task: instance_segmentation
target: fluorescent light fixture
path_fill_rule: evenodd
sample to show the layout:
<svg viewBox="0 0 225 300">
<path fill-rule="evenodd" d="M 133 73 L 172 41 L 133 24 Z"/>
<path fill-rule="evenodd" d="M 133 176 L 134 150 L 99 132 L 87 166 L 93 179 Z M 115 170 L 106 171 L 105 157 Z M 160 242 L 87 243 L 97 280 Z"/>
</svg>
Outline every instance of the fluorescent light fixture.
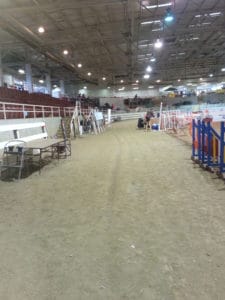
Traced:
<svg viewBox="0 0 225 300">
<path fill-rule="evenodd" d="M 149 66 L 146 68 L 146 72 L 152 72 L 152 68 L 153 67 Z"/>
<path fill-rule="evenodd" d="M 162 81 L 159 79 L 155 81 L 158 83 L 160 83 Z"/>
<path fill-rule="evenodd" d="M 199 14 L 194 16 L 196 17 L 194 18 L 199 18 L 203 15 Z"/>
<path fill-rule="evenodd" d="M 81 68 L 82 66 L 82 64 L 80 62 L 77 66 L 79 67 L 77 68 Z"/>
<path fill-rule="evenodd" d="M 39 83 L 43 84 L 45 82 L 43 81 L 45 80 L 41 79 L 40 78 Z"/>
<path fill-rule="evenodd" d="M 209 78 L 210 76 L 212 79 L 213 75 L 214 74 L 209 74 Z"/>
<path fill-rule="evenodd" d="M 185 55 L 185 52 L 182 52 L 177 54 L 179 55 L 182 56 L 180 55 Z"/>
<path fill-rule="evenodd" d="M 140 88 L 138 87 L 134 87 L 133 90 L 138 90 Z"/>
<path fill-rule="evenodd" d="M 106 79 L 106 77 L 102 77 L 102 80 L 105 81 Z"/>
<path fill-rule="evenodd" d="M 53 88 L 57 88 L 58 87 L 55 83 L 55 85 L 53 85 Z"/>
<path fill-rule="evenodd" d="M 83 89 L 87 89 L 86 85 L 85 87 L 84 85 Z"/>
<path fill-rule="evenodd" d="M 25 74 L 25 71 L 22 69 L 20 69 L 17 71 L 21 74 Z"/>
<path fill-rule="evenodd" d="M 162 28 L 155 28 L 157 29 L 152 29 L 152 32 L 162 31 L 164 29 Z"/>
<path fill-rule="evenodd" d="M 123 87 L 117 90 L 122 91 L 125 89 L 125 88 L 126 87 Z"/>
<path fill-rule="evenodd" d="M 182 80 L 180 79 L 176 80 L 179 82 Z"/>
<path fill-rule="evenodd" d="M 187 86 L 192 86 L 192 83 L 187 83 Z"/>
<path fill-rule="evenodd" d="M 40 33 L 44 33 L 45 31 L 44 27 L 42 26 L 41 25 L 38 29 L 39 34 Z"/>
<path fill-rule="evenodd" d="M 145 21 L 141 23 L 141 25 L 152 24 L 153 24 L 161 23 L 161 20 L 155 20 L 151 21 Z"/>
<path fill-rule="evenodd" d="M 145 78 L 143 79 L 149 79 L 150 77 L 150 75 L 149 74 L 145 74 L 143 77 Z"/>
<path fill-rule="evenodd" d="M 123 81 L 125 80 L 120 80 L 121 83 L 125 82 Z"/>
<path fill-rule="evenodd" d="M 152 89 L 155 87 L 152 85 L 147 88 Z"/>
<path fill-rule="evenodd" d="M 151 9 L 165 7 L 172 6 L 172 2 L 168 2 L 170 3 L 167 3 L 155 5 L 146 6 L 146 8 Z"/>
<path fill-rule="evenodd" d="M 156 60 L 154 57 L 150 59 L 151 62 L 155 62 Z"/>
<path fill-rule="evenodd" d="M 90 76 L 93 74 L 90 72 L 88 72 L 87 75 Z"/>
<path fill-rule="evenodd" d="M 224 72 L 225 72 L 225 68 L 222 68 L 221 71 Z"/>
<path fill-rule="evenodd" d="M 222 13 L 220 12 L 213 12 L 215 13 L 210 13 L 209 16 L 214 17 L 222 15 Z"/>
<path fill-rule="evenodd" d="M 159 39 L 157 39 L 154 45 L 154 46 L 156 49 L 160 49 L 161 48 L 163 44 L 161 40 Z"/>
</svg>

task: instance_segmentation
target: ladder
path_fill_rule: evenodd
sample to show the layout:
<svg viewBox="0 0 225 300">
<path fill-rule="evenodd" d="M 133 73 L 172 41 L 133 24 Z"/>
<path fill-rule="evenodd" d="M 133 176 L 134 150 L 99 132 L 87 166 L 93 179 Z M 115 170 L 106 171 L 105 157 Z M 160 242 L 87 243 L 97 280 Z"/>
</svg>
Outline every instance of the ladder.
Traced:
<svg viewBox="0 0 225 300">
<path fill-rule="evenodd" d="M 80 124 L 80 117 L 82 113 L 81 107 L 81 103 L 80 101 L 76 101 L 76 103 L 71 120 L 70 124 L 71 132 L 75 133 L 74 134 L 74 137 L 76 137 L 75 128 L 77 124 L 79 134 L 81 137 L 83 133 L 82 126 Z"/>
<path fill-rule="evenodd" d="M 60 158 L 60 154 L 64 154 L 65 159 L 66 157 L 71 155 L 71 144 L 70 137 L 67 136 L 67 132 L 65 124 L 65 122 L 62 118 L 61 120 L 61 127 L 63 138 L 64 144 L 62 148 L 62 145 L 56 146 L 58 147 L 57 152 L 58 156 L 58 160 Z"/>
</svg>

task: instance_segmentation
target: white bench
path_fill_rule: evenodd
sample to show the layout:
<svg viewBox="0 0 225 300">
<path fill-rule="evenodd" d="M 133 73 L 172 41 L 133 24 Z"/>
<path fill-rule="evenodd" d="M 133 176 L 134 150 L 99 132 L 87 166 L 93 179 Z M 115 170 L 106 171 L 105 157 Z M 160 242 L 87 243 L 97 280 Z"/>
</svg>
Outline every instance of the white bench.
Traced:
<svg viewBox="0 0 225 300">
<path fill-rule="evenodd" d="M 48 135 L 45 122 L 35 122 L 33 123 L 16 124 L 4 125 L 0 125 L 0 132 L 11 132 L 14 138 L 4 142 L 0 142 L 0 151 L 2 154 L 0 157 L 0 179 L 2 174 L 3 169 L 6 170 L 10 168 L 18 168 L 19 170 L 18 179 L 20 179 L 22 170 L 24 167 L 24 162 L 26 158 L 30 159 L 31 161 L 34 156 L 38 156 L 38 161 L 39 173 L 42 166 L 43 159 L 42 154 L 46 154 L 49 153 L 51 158 L 65 158 L 71 155 L 71 147 L 70 140 L 66 139 L 48 139 Z M 27 129 L 31 129 L 34 128 L 39 128 L 39 132 L 34 134 L 28 135 L 22 134 L 21 130 Z M 11 164 L 9 157 L 13 156 L 17 159 L 15 164 L 14 160 Z"/>
<path fill-rule="evenodd" d="M 40 122 L 28 123 L 14 124 L 4 125 L 0 125 L 0 135 L 2 131 L 3 132 L 12 132 L 14 137 L 10 142 L 11 145 L 17 145 L 21 143 L 21 140 L 25 142 L 28 142 L 40 139 L 47 138 L 48 136 L 47 130 L 46 129 L 46 125 L 44 121 Z M 40 133 L 35 134 L 27 136 L 21 137 L 20 131 L 24 129 L 31 129 L 33 128 L 38 128 L 40 129 Z M 3 150 L 5 146 L 9 141 L 9 140 L 7 141 L 0 142 L 0 151 L 2 148 Z"/>
</svg>

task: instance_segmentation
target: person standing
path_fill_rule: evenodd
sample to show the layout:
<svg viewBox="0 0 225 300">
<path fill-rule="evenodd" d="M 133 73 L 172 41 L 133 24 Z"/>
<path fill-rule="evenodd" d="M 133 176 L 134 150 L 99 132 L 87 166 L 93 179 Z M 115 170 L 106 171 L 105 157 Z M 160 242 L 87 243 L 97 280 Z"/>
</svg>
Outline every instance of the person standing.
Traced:
<svg viewBox="0 0 225 300">
<path fill-rule="evenodd" d="M 148 111 L 147 112 L 145 118 L 146 128 L 146 132 L 149 128 L 150 132 L 152 129 L 152 119 L 154 118 L 154 114 L 152 110 Z"/>
</svg>

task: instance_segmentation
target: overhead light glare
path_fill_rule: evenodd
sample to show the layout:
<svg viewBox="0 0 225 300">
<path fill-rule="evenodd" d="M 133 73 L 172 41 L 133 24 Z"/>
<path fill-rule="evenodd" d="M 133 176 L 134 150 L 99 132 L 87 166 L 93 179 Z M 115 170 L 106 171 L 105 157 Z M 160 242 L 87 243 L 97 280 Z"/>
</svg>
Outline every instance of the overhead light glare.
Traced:
<svg viewBox="0 0 225 300">
<path fill-rule="evenodd" d="M 155 58 L 151 58 L 150 60 L 151 62 L 155 62 L 157 60 Z"/>
<path fill-rule="evenodd" d="M 69 52 L 66 48 L 64 51 L 63 49 L 63 54 L 66 55 L 70 54 L 69 53 Z"/>
<path fill-rule="evenodd" d="M 87 89 L 86 85 L 85 87 L 84 85 L 83 89 Z"/>
<path fill-rule="evenodd" d="M 213 75 L 212 73 L 208 75 L 210 76 L 208 77 L 211 77 L 212 79 Z"/>
<path fill-rule="evenodd" d="M 160 83 L 162 81 L 159 79 L 155 81 L 158 83 Z"/>
<path fill-rule="evenodd" d="M 88 72 L 87 75 L 90 76 L 93 74 L 90 72 Z"/>
<path fill-rule="evenodd" d="M 224 72 L 225 72 L 225 68 L 222 68 L 221 71 Z"/>
<path fill-rule="evenodd" d="M 147 88 L 152 89 L 155 87 L 152 85 Z"/>
<path fill-rule="evenodd" d="M 105 81 L 106 79 L 106 77 L 102 77 L 102 80 Z"/>
<path fill-rule="evenodd" d="M 139 83 L 139 80 L 136 80 L 136 83 Z"/>
<path fill-rule="evenodd" d="M 40 78 L 39 83 L 43 84 L 44 82 L 45 81 L 41 79 Z"/>
<path fill-rule="evenodd" d="M 82 64 L 80 62 L 77 66 L 79 67 L 77 68 L 81 68 L 82 66 Z"/>
</svg>

